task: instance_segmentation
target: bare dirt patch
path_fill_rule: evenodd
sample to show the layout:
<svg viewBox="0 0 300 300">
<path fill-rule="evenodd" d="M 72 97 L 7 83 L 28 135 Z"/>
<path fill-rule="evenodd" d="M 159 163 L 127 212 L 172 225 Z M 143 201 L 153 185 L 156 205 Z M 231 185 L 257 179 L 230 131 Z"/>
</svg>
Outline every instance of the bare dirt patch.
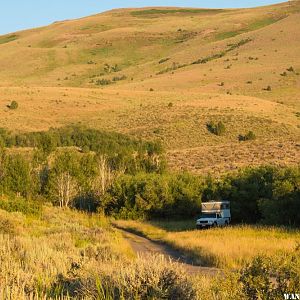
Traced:
<svg viewBox="0 0 300 300">
<path fill-rule="evenodd" d="M 175 250 L 165 244 L 151 240 L 131 232 L 119 229 L 124 237 L 129 243 L 136 254 L 141 256 L 149 254 L 162 255 L 171 260 L 179 263 L 184 266 L 187 272 L 194 275 L 200 274 L 212 276 L 216 276 L 220 271 L 220 269 L 200 266 L 193 264 L 193 261 L 178 251 Z"/>
</svg>

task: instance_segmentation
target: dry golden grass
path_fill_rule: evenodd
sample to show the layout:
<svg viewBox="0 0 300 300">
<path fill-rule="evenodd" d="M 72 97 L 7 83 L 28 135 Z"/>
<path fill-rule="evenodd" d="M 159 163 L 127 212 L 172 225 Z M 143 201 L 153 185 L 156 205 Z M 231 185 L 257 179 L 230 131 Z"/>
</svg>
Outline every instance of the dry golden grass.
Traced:
<svg viewBox="0 0 300 300">
<path fill-rule="evenodd" d="M 161 299 L 163 295 L 169 299 L 197 299 L 198 288 L 193 279 L 188 278 L 182 266 L 161 256 L 135 257 L 129 245 L 116 230 L 112 229 L 109 222 L 105 217 L 98 215 L 91 216 L 83 213 L 51 207 L 44 207 L 42 215 L 38 218 L 30 216 L 25 216 L 20 213 L 10 213 L 0 210 L 0 298 L 10 300 L 21 299 L 109 299 L 147 299 L 151 296 L 156 299 Z"/>
<path fill-rule="evenodd" d="M 258 166 L 262 164 L 268 164 L 276 166 L 290 166 L 299 164 L 299 156 L 300 144 L 291 138 L 290 140 L 276 139 L 271 141 L 267 140 L 259 140 L 252 142 L 239 142 L 227 144 L 220 144 L 216 146 L 206 146 L 169 151 L 168 154 L 168 160 L 170 168 L 178 171 L 187 170 L 195 174 L 203 175 L 204 174 L 211 174 L 217 176 L 229 172 L 237 171 L 250 165 L 253 166 Z"/>
<path fill-rule="evenodd" d="M 105 218 L 100 216 L 89 217 L 85 214 L 56 208 L 45 207 L 43 214 L 39 220 L 34 217 L 26 217 L 19 213 L 8 213 L 0 210 L 1 217 L 0 228 L 0 258 L 1 262 L 0 279 L 0 297 L 7 299 L 25 299 L 29 296 L 49 289 L 59 274 L 68 274 L 75 263 L 87 271 L 92 271 L 97 261 L 108 263 L 119 259 L 128 260 L 133 256 L 130 247 L 117 232 L 113 231 Z"/>
<path fill-rule="evenodd" d="M 46 130 L 50 128 L 79 122 L 97 128 L 125 133 L 140 138 L 161 140 L 167 149 L 170 167 L 177 170 L 187 169 L 197 173 L 217 173 L 230 171 L 244 166 L 270 163 L 280 165 L 299 164 L 300 121 L 299 116 L 300 59 L 299 23 L 300 1 L 292 1 L 282 4 L 245 10 L 199 11 L 187 11 L 177 12 L 169 8 L 164 8 L 162 13 L 154 14 L 142 9 L 117 10 L 77 20 L 58 22 L 46 27 L 20 32 L 10 36 L 0 37 L 0 118 L 1 126 L 13 130 L 27 131 Z M 230 46 L 248 38 L 252 40 L 228 53 L 224 56 L 204 64 L 190 65 L 195 60 L 225 51 Z M 206 123 L 212 120 L 222 121 L 228 130 L 224 136 L 218 138 L 206 131 Z M 94 83 L 101 78 L 109 79 L 126 74 L 127 79 L 108 86 L 99 86 Z M 238 134 L 244 134 L 251 129 L 258 136 L 255 142 L 237 143 Z M 173 63 L 189 65 L 161 75 L 157 72 L 172 66 Z M 111 66 L 118 64 L 120 70 L 102 75 L 105 62 Z M 19 103 L 19 109 L 12 111 L 6 107 L 13 99 Z M 262 90 L 271 85 L 271 91 Z M 286 71 L 292 66 L 295 71 Z"/>
<path fill-rule="evenodd" d="M 298 119 L 293 109 L 281 104 L 252 97 L 214 94 L 200 94 L 189 92 L 151 92 L 115 91 L 72 88 L 0 88 L 3 105 L 0 109 L 0 122 L 13 131 L 26 131 L 45 130 L 74 123 L 80 123 L 95 128 L 124 133 L 139 138 L 154 140 L 161 140 L 168 151 L 168 162 L 173 170 L 189 170 L 195 173 L 220 173 L 235 170 L 244 166 L 261 164 L 294 165 L 299 163 L 300 151 L 299 143 L 300 131 L 297 127 Z M 224 136 L 219 137 L 212 134 L 207 130 L 206 125 L 210 120 L 221 121 L 226 125 L 226 132 Z M 238 142 L 238 136 L 251 130 L 256 134 L 258 140 L 245 142 Z M 15 99 L 19 104 L 19 109 L 12 111 L 4 105 L 9 103 L 9 99 Z"/>
<path fill-rule="evenodd" d="M 173 222 L 170 227 L 167 222 L 154 222 L 153 225 L 149 223 L 134 221 L 117 221 L 117 225 L 125 229 L 140 233 L 152 239 L 164 242 L 181 251 L 194 259 L 195 263 L 206 266 L 214 266 L 222 268 L 238 268 L 250 261 L 255 256 L 260 254 L 272 256 L 279 252 L 288 252 L 293 251 L 300 240 L 300 234 L 299 230 L 288 230 L 271 227 L 247 226 L 236 226 L 225 228 L 219 228 L 207 230 L 179 230 L 185 228 L 184 224 Z"/>
</svg>

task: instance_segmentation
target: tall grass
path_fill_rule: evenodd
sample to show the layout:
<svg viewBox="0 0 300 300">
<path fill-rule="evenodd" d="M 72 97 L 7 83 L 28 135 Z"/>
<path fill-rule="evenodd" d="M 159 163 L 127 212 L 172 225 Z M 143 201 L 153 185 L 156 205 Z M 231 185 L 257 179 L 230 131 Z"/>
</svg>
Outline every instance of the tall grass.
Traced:
<svg viewBox="0 0 300 300">
<path fill-rule="evenodd" d="M 110 223 L 104 216 L 81 213 L 67 209 L 54 208 L 45 206 L 40 216 L 25 215 L 20 212 L 9 212 L 0 210 L 0 299 L 133 299 L 197 299 L 197 288 L 193 280 L 189 279 L 180 265 L 161 256 L 136 257 L 129 245 L 116 230 L 111 227 Z"/>
<path fill-rule="evenodd" d="M 288 252 L 292 251 L 300 240 L 300 231 L 273 227 L 247 226 L 238 226 L 205 230 L 186 230 L 181 222 L 177 225 L 175 221 L 171 225 L 179 231 L 170 230 L 168 222 L 149 223 L 134 221 L 117 221 L 117 225 L 121 227 L 138 233 L 150 238 L 162 241 L 192 257 L 195 263 L 205 266 L 211 266 L 223 268 L 239 268 L 249 261 L 257 255 L 264 254 L 271 256 L 281 252 Z"/>
<path fill-rule="evenodd" d="M 205 299 L 240 299 L 245 292 L 245 299 L 268 299 L 255 297 L 266 289 L 268 295 L 280 295 L 282 288 L 274 289 L 268 280 L 271 273 L 276 275 L 276 282 L 285 276 L 292 276 L 290 281 L 284 281 L 284 290 L 290 290 L 285 286 L 296 287 L 300 279 L 295 275 L 299 264 L 293 265 L 296 253 L 277 259 L 274 255 L 279 249 L 288 253 L 296 238 L 299 238 L 299 233 L 271 228 L 240 227 L 205 231 L 184 231 L 172 232 L 166 230 L 170 224 L 157 223 L 161 228 L 138 222 L 121 222 L 120 226 L 127 226 L 157 239 L 163 240 L 187 251 L 195 251 L 199 258 L 203 258 L 203 253 L 210 253 L 216 265 L 226 263 L 228 267 L 233 263 L 242 264 L 246 255 L 250 257 L 262 251 L 272 256 L 272 260 L 257 258 L 248 266 L 236 272 L 222 275 L 222 278 L 210 278 L 201 276 L 187 277 L 183 266 L 160 255 L 148 255 L 135 258 L 130 247 L 118 232 L 111 227 L 110 223 L 105 217 L 98 215 L 89 215 L 73 211 L 50 207 L 44 207 L 40 217 L 14 212 L 0 211 L 0 299 L 14 300 L 37 299 L 168 299 L 176 300 Z M 257 287 L 256 280 L 249 282 L 247 274 L 251 274 L 252 278 L 263 279 L 265 283 Z M 186 229 L 181 221 L 180 224 L 173 223 L 174 227 L 180 230 Z M 267 273 L 262 272 L 267 265 Z M 279 268 L 279 273 L 273 273 Z"/>
<path fill-rule="evenodd" d="M 68 274 L 75 266 L 79 266 L 87 272 L 91 272 L 99 261 L 106 263 L 110 261 L 121 259 L 125 261 L 131 254 L 129 246 L 124 242 L 119 234 L 110 228 L 106 218 L 98 216 L 90 216 L 68 210 L 63 211 L 55 208 L 46 207 L 40 219 L 30 216 L 26 216 L 20 213 L 10 213 L 0 210 L 0 283 L 0 295 L 6 295 L 4 299 L 25 299 L 24 295 L 38 297 L 37 295 L 48 294 L 53 297 L 62 296 L 52 288 L 58 277 Z M 77 242 L 84 239 L 84 243 Z"/>
</svg>

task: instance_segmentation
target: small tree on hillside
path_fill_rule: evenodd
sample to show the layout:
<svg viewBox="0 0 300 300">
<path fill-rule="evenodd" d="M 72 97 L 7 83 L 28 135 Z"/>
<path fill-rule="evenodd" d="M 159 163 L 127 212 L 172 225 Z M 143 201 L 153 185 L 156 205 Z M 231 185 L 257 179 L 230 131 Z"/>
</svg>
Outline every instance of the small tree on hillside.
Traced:
<svg viewBox="0 0 300 300">
<path fill-rule="evenodd" d="M 9 109 L 14 110 L 18 108 L 18 102 L 14 101 L 13 100 L 9 106 L 8 104 Z"/>
<path fill-rule="evenodd" d="M 216 135 L 220 136 L 224 134 L 226 130 L 225 125 L 224 126 L 223 122 L 219 121 L 218 123 L 215 123 L 211 121 L 207 125 L 207 129 L 212 133 Z"/>
<path fill-rule="evenodd" d="M 243 135 L 239 135 L 239 141 L 246 141 L 255 140 L 256 138 L 256 136 L 253 131 L 249 131 L 247 134 Z"/>
<path fill-rule="evenodd" d="M 13 192 L 17 195 L 26 197 L 31 191 L 31 168 L 29 162 L 20 155 L 15 155 L 9 156 L 4 160 L 4 174 L 3 183 L 5 190 L 9 192 Z"/>
</svg>

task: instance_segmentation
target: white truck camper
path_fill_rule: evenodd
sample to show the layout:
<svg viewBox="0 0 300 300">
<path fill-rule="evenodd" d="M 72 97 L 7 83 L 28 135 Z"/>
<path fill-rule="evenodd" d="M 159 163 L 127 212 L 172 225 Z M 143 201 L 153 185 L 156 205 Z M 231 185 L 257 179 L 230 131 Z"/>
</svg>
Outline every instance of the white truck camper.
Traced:
<svg viewBox="0 0 300 300">
<path fill-rule="evenodd" d="M 199 229 L 203 228 L 207 228 L 221 226 L 228 226 L 231 220 L 230 203 L 229 201 L 211 201 L 209 202 L 203 202 L 202 205 L 202 213 L 200 217 L 196 222 L 196 227 Z"/>
</svg>

